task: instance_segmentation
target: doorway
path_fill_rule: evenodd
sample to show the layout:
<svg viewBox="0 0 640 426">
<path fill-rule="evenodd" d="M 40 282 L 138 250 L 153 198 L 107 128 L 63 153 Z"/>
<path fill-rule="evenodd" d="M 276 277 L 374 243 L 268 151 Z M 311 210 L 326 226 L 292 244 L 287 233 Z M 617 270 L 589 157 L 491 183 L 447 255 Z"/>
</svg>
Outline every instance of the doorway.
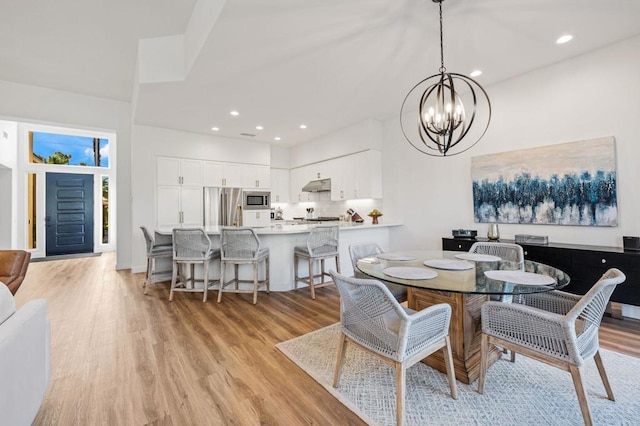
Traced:
<svg viewBox="0 0 640 426">
<path fill-rule="evenodd" d="M 94 248 L 94 188 L 93 184 L 94 176 L 90 174 L 46 173 L 46 213 L 45 217 L 46 237 L 46 256 L 81 253 L 92 253 Z"/>
</svg>

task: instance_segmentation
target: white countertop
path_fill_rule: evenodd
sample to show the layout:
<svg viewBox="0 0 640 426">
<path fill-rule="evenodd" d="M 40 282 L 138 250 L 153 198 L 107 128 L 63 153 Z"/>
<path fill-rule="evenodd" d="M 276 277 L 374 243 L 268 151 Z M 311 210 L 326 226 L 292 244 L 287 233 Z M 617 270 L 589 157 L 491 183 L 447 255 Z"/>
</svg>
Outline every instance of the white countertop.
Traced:
<svg viewBox="0 0 640 426">
<path fill-rule="evenodd" d="M 294 234 L 307 233 L 318 224 L 304 223 L 306 224 L 294 224 L 290 225 L 282 224 L 275 224 L 265 227 L 255 227 L 254 229 L 258 235 L 275 235 Z M 403 225 L 400 223 L 386 223 L 372 224 L 369 222 L 360 223 L 348 222 L 323 222 L 322 225 L 335 224 L 339 225 L 341 232 L 346 231 L 370 229 L 398 226 Z M 212 235 L 220 234 L 221 226 L 207 226 L 202 228 L 207 234 Z M 155 228 L 156 232 L 163 235 L 171 235 L 173 228 Z"/>
</svg>

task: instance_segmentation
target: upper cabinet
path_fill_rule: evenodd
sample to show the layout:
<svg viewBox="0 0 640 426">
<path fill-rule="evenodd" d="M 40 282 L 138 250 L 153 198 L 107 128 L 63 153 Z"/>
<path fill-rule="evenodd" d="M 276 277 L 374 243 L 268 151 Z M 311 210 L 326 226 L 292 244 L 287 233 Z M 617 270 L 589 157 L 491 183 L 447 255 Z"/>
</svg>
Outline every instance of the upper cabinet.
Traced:
<svg viewBox="0 0 640 426">
<path fill-rule="evenodd" d="M 331 161 L 332 165 L 332 184 L 331 199 L 336 201 L 354 199 L 382 198 L 381 151 L 369 150 L 358 153 L 342 157 Z"/>
<path fill-rule="evenodd" d="M 336 201 L 355 199 L 382 198 L 382 170 L 381 152 L 376 150 L 368 150 L 354 154 L 291 169 L 291 201 L 296 202 L 311 201 L 315 200 L 313 193 L 302 192 L 302 187 L 310 181 L 327 178 L 331 178 L 331 200 Z"/>
<path fill-rule="evenodd" d="M 242 170 L 243 180 L 243 188 L 260 189 L 267 189 L 271 187 L 271 174 L 269 166 L 251 165 L 244 165 Z"/>
<path fill-rule="evenodd" d="M 371 150 L 352 155 L 354 158 L 355 184 L 355 189 L 354 198 L 372 198 L 377 199 L 382 198 L 382 160 L 381 151 Z"/>
<path fill-rule="evenodd" d="M 281 169 L 273 168 L 270 170 L 271 174 L 271 203 L 290 203 L 290 173 L 288 169 Z"/>
<path fill-rule="evenodd" d="M 185 159 L 165 157 L 157 157 L 156 179 L 157 185 L 173 185 L 198 186 L 202 186 L 202 161 L 198 160 Z"/>
<path fill-rule="evenodd" d="M 260 188 L 265 189 L 270 187 L 270 171 L 269 166 L 250 165 L 235 163 L 224 163 L 220 162 L 204 161 L 202 174 L 203 178 L 203 186 L 208 187 L 232 187 L 252 189 Z"/>
<path fill-rule="evenodd" d="M 234 163 L 223 163 L 223 176 L 221 185 L 216 186 L 231 187 L 243 187 L 243 165 Z"/>
<path fill-rule="evenodd" d="M 300 202 L 315 201 L 311 193 L 302 191 L 302 189 L 309 181 L 318 179 L 317 176 L 318 171 L 316 164 L 312 164 L 292 169 L 290 175 L 290 193 L 291 195 L 290 202 Z"/>
</svg>

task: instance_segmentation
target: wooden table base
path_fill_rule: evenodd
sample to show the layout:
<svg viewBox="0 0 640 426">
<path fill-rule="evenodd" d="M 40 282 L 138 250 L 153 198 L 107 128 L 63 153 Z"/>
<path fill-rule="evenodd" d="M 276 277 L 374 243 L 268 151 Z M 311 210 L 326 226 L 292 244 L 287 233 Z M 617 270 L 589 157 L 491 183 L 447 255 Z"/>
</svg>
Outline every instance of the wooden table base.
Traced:
<svg viewBox="0 0 640 426">
<path fill-rule="evenodd" d="M 468 384 L 479 378 L 481 352 L 481 326 L 480 309 L 482 304 L 489 299 L 487 295 L 467 294 L 432 290 L 418 289 L 409 287 L 408 292 L 408 307 L 415 310 L 421 310 L 438 303 L 448 303 L 452 308 L 452 315 L 450 327 L 450 336 L 456 379 L 464 383 Z M 438 351 L 422 361 L 428 365 L 444 373 L 446 370 L 442 351 Z M 501 352 L 493 346 L 488 358 L 489 366 L 501 357 Z"/>
</svg>

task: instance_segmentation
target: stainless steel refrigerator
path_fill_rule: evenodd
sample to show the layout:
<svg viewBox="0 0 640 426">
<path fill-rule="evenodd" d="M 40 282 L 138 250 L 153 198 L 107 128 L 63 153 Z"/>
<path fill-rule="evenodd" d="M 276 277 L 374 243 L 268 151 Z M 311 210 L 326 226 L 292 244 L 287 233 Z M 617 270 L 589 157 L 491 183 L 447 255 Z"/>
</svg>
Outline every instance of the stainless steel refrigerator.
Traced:
<svg viewBox="0 0 640 426">
<path fill-rule="evenodd" d="M 204 189 L 204 226 L 211 226 L 217 225 L 221 226 L 242 226 L 242 189 L 238 188 L 224 188 L 210 187 Z"/>
</svg>

